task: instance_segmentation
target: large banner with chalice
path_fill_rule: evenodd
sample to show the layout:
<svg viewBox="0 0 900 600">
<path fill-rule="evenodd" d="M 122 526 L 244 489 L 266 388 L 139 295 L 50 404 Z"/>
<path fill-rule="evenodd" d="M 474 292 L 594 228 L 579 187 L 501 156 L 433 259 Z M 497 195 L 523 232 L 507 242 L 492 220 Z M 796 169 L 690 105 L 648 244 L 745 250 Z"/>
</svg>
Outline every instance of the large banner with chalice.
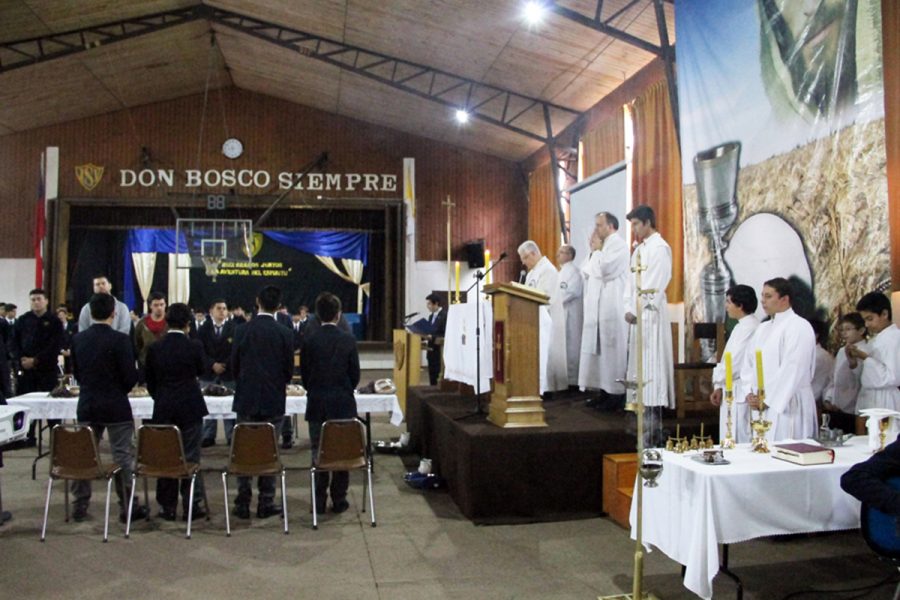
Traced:
<svg viewBox="0 0 900 600">
<path fill-rule="evenodd" d="M 676 4 L 678 91 L 679 95 L 684 187 L 686 319 L 690 322 L 724 322 L 724 291 L 732 284 L 747 284 L 760 291 L 764 280 L 786 276 L 803 292 L 794 305 L 799 314 L 833 322 L 868 291 L 889 289 L 890 272 L 882 69 L 881 8 L 879 0 L 731 0 L 727 2 L 680 0 Z"/>
</svg>

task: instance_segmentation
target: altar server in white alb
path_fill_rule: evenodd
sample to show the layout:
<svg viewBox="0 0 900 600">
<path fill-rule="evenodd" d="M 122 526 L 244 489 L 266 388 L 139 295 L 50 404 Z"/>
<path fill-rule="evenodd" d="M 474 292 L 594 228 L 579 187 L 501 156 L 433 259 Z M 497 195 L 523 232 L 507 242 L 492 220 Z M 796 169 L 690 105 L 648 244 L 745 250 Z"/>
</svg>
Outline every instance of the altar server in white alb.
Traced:
<svg viewBox="0 0 900 600">
<path fill-rule="evenodd" d="M 585 268 L 584 319 L 579 374 L 579 387 L 583 390 L 599 390 L 609 396 L 624 396 L 625 390 L 621 380 L 625 377 L 627 350 L 627 324 L 621 316 L 625 314 L 624 296 L 629 270 L 629 249 L 624 237 L 618 233 L 619 221 L 612 213 L 602 212 L 595 215 L 595 228 L 591 238 L 591 255 Z"/>
<path fill-rule="evenodd" d="M 547 345 L 541 340 L 541 353 L 546 355 L 545 386 L 545 391 L 565 390 L 568 386 L 568 377 L 566 363 L 565 338 L 565 317 L 559 291 L 559 272 L 547 257 L 543 256 L 537 244 L 530 239 L 519 245 L 518 252 L 521 261 L 528 271 L 525 284 L 538 289 L 550 297 L 550 304 L 548 310 L 552 323 L 550 339 Z M 553 351 L 549 352 L 550 347 Z"/>
<path fill-rule="evenodd" d="M 842 316 L 838 323 L 838 331 L 845 344 L 836 354 L 831 383 L 826 389 L 823 395 L 824 411 L 830 414 L 830 425 L 851 433 L 856 429 L 855 418 L 858 397 L 860 392 L 862 368 L 850 369 L 850 353 L 857 349 L 868 356 L 872 351 L 866 340 L 866 325 L 861 315 L 857 312 L 852 312 Z M 858 358 L 855 362 L 859 366 Z"/>
<path fill-rule="evenodd" d="M 866 352 L 858 345 L 848 345 L 848 360 L 851 370 L 856 371 L 861 369 L 860 383 L 861 387 L 857 403 L 857 410 L 869 408 L 883 408 L 900 411 L 900 334 L 900 330 L 892 321 L 892 311 L 890 300 L 883 293 L 873 292 L 862 297 L 856 306 L 864 321 L 869 334 L 870 351 Z"/>
<path fill-rule="evenodd" d="M 635 269 L 639 259 L 643 269 L 641 273 L 641 289 L 654 292 L 641 295 L 643 344 L 643 379 L 645 383 L 643 397 L 644 406 L 645 445 L 652 446 L 662 444 L 662 407 L 675 408 L 674 379 L 674 365 L 666 289 L 671 279 L 672 265 L 671 248 L 656 230 L 656 219 L 653 209 L 645 205 L 639 205 L 626 215 L 631 224 L 632 232 L 639 243 L 631 254 L 630 269 L 624 296 L 625 319 L 631 326 L 629 334 L 628 379 L 636 382 L 637 311 L 636 307 L 637 273 Z"/>
<path fill-rule="evenodd" d="M 735 285 L 726 292 L 725 306 L 727 315 L 738 322 L 732 330 L 722 354 L 724 360 L 716 365 L 712 375 L 713 391 L 710 396 L 710 402 L 715 406 L 720 406 L 720 440 L 725 439 L 727 426 L 727 405 L 724 400 L 725 382 L 726 378 L 724 358 L 725 354 L 731 354 L 733 379 L 732 428 L 732 437 L 737 444 L 751 441 L 751 435 L 745 395 L 739 394 L 741 369 L 752 338 L 759 324 L 759 319 L 754 315 L 758 304 L 755 292 L 749 285 Z"/>
<path fill-rule="evenodd" d="M 756 352 L 761 350 L 765 393 L 766 419 L 771 422 L 771 427 L 767 433 L 767 440 L 776 442 L 787 439 L 801 439 L 814 436 L 817 430 L 816 407 L 812 386 L 815 364 L 816 343 L 813 329 L 809 322 L 795 313 L 791 306 L 792 286 L 785 278 L 775 278 L 764 283 L 761 296 L 762 306 L 768 318 L 759 325 L 747 351 L 740 378 L 742 391 L 750 408 L 756 411 L 759 406 Z"/>
<path fill-rule="evenodd" d="M 576 387 L 578 383 L 579 363 L 583 323 L 583 312 L 584 308 L 583 299 L 584 277 L 582 272 L 574 263 L 576 252 L 573 246 L 564 243 L 557 252 L 557 262 L 560 266 L 559 277 L 559 291 L 564 311 L 567 363 L 568 387 Z"/>
</svg>

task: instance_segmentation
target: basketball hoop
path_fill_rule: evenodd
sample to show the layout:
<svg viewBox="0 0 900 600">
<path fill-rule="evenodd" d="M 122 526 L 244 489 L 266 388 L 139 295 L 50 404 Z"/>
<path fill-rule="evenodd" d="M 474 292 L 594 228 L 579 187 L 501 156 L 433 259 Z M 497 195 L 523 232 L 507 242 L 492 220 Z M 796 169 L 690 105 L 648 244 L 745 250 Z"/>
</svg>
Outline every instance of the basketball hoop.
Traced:
<svg viewBox="0 0 900 600">
<path fill-rule="evenodd" d="M 216 282 L 220 264 L 222 261 L 222 257 L 214 255 L 203 255 L 201 257 L 205 270 L 206 275 L 211 278 L 213 282 Z"/>
</svg>

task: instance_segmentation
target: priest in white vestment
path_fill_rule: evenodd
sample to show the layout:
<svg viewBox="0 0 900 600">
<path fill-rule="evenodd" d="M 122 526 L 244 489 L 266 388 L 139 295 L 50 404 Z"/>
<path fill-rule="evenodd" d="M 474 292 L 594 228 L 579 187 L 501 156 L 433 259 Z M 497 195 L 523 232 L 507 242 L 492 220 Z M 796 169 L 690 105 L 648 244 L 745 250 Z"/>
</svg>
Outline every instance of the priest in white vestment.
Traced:
<svg viewBox="0 0 900 600">
<path fill-rule="evenodd" d="M 662 445 L 662 407 L 675 408 L 674 377 L 674 361 L 666 289 L 671 279 L 672 267 L 672 249 L 657 231 L 655 214 L 650 206 L 640 205 L 627 214 L 634 236 L 639 242 L 631 256 L 630 269 L 635 269 L 639 259 L 643 269 L 641 273 L 641 289 L 654 292 L 641 295 L 644 394 L 643 401 L 645 408 L 645 446 Z M 637 319 L 636 299 L 637 285 L 637 271 L 630 270 L 624 295 L 625 319 L 630 325 L 629 336 L 628 380 L 637 381 L 636 365 Z"/>
<path fill-rule="evenodd" d="M 528 271 L 524 285 L 537 288 L 550 297 L 550 305 L 541 309 L 549 312 L 552 323 L 550 339 L 546 345 L 542 340 L 540 351 L 547 354 L 545 378 L 547 392 L 568 389 L 568 377 L 566 363 L 565 338 L 565 317 L 559 289 L 559 274 L 555 266 L 543 255 L 535 242 L 529 239 L 519 246 L 518 251 L 521 261 Z"/>
<path fill-rule="evenodd" d="M 748 348 L 741 372 L 741 388 L 755 419 L 759 415 L 756 411 L 759 406 L 756 352 L 761 351 L 764 376 L 766 419 L 772 423 L 766 437 L 769 441 L 776 442 L 787 439 L 801 439 L 813 437 L 817 430 L 816 404 L 812 388 L 815 364 L 815 334 L 809 322 L 795 313 L 791 307 L 792 287 L 785 278 L 775 278 L 764 283 L 761 297 L 763 309 L 769 318 L 760 324 Z"/>
<path fill-rule="evenodd" d="M 579 362 L 583 324 L 583 297 L 584 277 L 582 272 L 574 263 L 576 252 L 573 246 L 564 243 L 557 252 L 557 262 L 560 266 L 559 277 L 559 291 L 564 311 L 568 386 L 573 387 L 578 385 Z"/>
<path fill-rule="evenodd" d="M 624 237 L 618 233 L 618 219 L 610 213 L 602 212 L 595 216 L 595 227 L 591 240 L 591 255 L 585 267 L 584 318 L 578 383 L 581 390 L 600 390 L 608 395 L 621 396 L 626 392 L 621 380 L 625 378 L 627 351 L 627 331 L 628 325 L 622 317 L 625 313 L 624 304 L 624 294 L 629 272 L 629 249 Z"/>
<path fill-rule="evenodd" d="M 869 408 L 883 408 L 900 411 L 900 334 L 900 330 L 892 321 L 892 311 L 890 301 L 883 293 L 874 292 L 864 295 L 857 304 L 856 308 L 863 318 L 870 336 L 869 341 L 870 351 L 866 352 L 856 345 L 849 346 L 849 367 L 855 372 L 861 370 L 860 382 L 861 387 L 857 403 L 857 410 Z"/>
<path fill-rule="evenodd" d="M 732 362 L 732 381 L 733 400 L 731 409 L 732 425 L 732 437 L 736 443 L 750 442 L 751 434 L 746 396 L 738 393 L 740 387 L 741 367 L 744 363 L 750 342 L 759 324 L 759 319 L 754 315 L 758 304 L 755 292 L 749 285 L 735 285 L 726 292 L 725 307 L 727 315 L 738 322 L 732 330 L 722 354 L 722 361 L 717 364 L 712 373 L 713 391 L 709 398 L 712 405 L 720 407 L 720 441 L 726 438 L 728 406 L 724 399 L 724 392 L 726 379 L 724 357 L 730 353 Z"/>
</svg>

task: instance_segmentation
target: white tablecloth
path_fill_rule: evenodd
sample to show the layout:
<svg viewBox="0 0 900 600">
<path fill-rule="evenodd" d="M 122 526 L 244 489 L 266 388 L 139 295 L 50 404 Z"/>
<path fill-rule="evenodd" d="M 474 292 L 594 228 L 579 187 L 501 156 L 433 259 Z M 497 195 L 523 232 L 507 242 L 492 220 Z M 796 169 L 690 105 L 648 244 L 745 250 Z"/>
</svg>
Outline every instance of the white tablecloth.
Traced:
<svg viewBox="0 0 900 600">
<path fill-rule="evenodd" d="M 31 409 L 30 419 L 76 419 L 78 398 L 54 398 L 49 396 L 47 392 L 35 392 L 6 399 L 8 403 L 25 406 Z M 391 413 L 391 424 L 400 425 L 403 420 L 403 414 L 396 395 L 366 394 L 356 394 L 358 413 Z M 224 396 L 218 397 L 208 396 L 204 398 L 211 416 L 235 417 L 232 411 L 233 396 Z M 149 397 L 130 398 L 134 418 L 139 419 L 150 419 L 153 411 L 153 398 Z M 305 414 L 307 400 L 305 396 L 288 396 L 286 402 L 286 414 Z"/>
<path fill-rule="evenodd" d="M 698 452 L 682 454 L 663 452 L 664 468 L 655 488 L 643 487 L 643 542 L 654 546 L 685 567 L 684 586 L 702 598 L 711 598 L 713 579 L 719 569 L 718 544 L 729 544 L 766 536 L 859 528 L 860 503 L 840 489 L 839 478 L 849 467 L 870 457 L 865 437 L 857 436 L 847 446 L 837 448 L 834 464 L 802 466 L 772 458 L 771 454 L 753 454 L 746 443 L 724 453 L 731 465 L 708 465 L 695 462 L 690 457 Z M 631 508 L 632 539 L 636 538 L 636 501 Z"/>
<path fill-rule="evenodd" d="M 476 320 L 475 294 L 469 294 L 467 303 L 451 305 L 448 310 L 443 350 L 444 372 L 445 379 L 461 382 L 475 387 L 476 373 Z M 493 373 L 493 317 L 491 299 L 479 302 L 482 314 L 480 376 L 482 393 L 490 392 Z M 552 324 L 548 309 L 545 305 L 540 310 L 539 336 L 540 344 L 539 365 L 541 394 L 547 390 L 546 374 Z"/>
</svg>

